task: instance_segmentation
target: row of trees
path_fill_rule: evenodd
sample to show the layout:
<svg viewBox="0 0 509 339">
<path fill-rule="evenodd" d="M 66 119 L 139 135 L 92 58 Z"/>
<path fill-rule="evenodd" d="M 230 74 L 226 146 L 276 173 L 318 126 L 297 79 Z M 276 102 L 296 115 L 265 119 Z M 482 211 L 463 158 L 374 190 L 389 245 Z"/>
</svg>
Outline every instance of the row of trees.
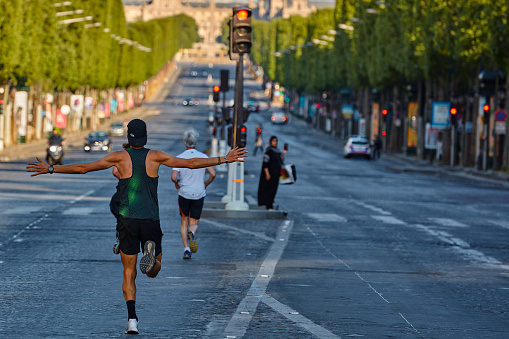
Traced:
<svg viewBox="0 0 509 339">
<path fill-rule="evenodd" d="M 503 75 L 509 71 L 509 3 L 505 0 L 388 0 L 384 1 L 366 0 L 336 0 L 335 9 L 320 9 L 307 18 L 295 17 L 274 20 L 270 22 L 258 21 L 253 22 L 253 40 L 252 57 L 255 62 L 261 64 L 269 78 L 302 95 L 353 100 L 359 110 L 366 116 L 371 109 L 370 103 L 377 100 L 382 108 L 405 113 L 407 101 L 419 101 L 419 113 L 424 123 L 430 121 L 431 101 L 449 101 L 458 106 L 463 120 L 476 123 L 477 112 L 475 99 L 481 95 L 493 97 L 494 108 L 505 107 L 504 93 L 494 89 L 492 93 L 480 92 L 479 74 L 484 70 L 492 70 L 499 89 L 503 89 Z M 475 148 L 464 159 L 464 165 L 472 165 Z M 398 140 L 392 138 L 389 143 L 396 149 L 399 145 Z M 507 150 L 504 156 L 504 168 L 508 167 Z M 475 142 L 470 142 L 466 150 L 477 147 Z M 505 139 L 505 149 L 509 150 L 509 138 Z M 420 136 L 420 148 L 422 152 L 424 142 Z"/>
<path fill-rule="evenodd" d="M 180 48 L 189 48 L 197 39 L 197 29 L 194 20 L 184 15 L 150 21 L 127 24 L 125 18 L 121 0 L 74 0 L 70 2 L 54 0 L 0 0 L 0 82 L 24 83 L 39 86 L 45 91 L 67 89 L 73 91 L 86 87 L 94 88 L 100 90 L 118 87 L 124 88 L 141 83 L 155 74 L 167 63 Z"/>
</svg>

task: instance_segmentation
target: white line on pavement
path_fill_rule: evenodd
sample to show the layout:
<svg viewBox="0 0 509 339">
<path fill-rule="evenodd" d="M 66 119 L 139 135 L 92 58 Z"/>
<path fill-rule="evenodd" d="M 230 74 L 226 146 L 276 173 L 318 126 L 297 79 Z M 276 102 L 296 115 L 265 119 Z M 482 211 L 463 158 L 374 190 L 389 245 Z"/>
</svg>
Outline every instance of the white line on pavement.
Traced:
<svg viewBox="0 0 509 339">
<path fill-rule="evenodd" d="M 276 240 L 274 239 L 269 237 L 264 234 L 265 233 L 259 232 L 253 232 L 239 228 L 225 225 L 208 219 L 200 219 L 201 222 L 205 222 L 213 225 L 219 228 L 227 229 L 233 231 L 241 233 L 247 234 L 263 239 L 267 241 L 273 242 Z"/>
<path fill-rule="evenodd" d="M 347 222 L 346 218 L 343 217 L 333 213 L 307 213 L 308 216 L 320 222 Z"/>
<path fill-rule="evenodd" d="M 80 201 L 86 197 L 94 193 L 95 191 L 96 190 L 91 190 L 86 193 L 69 202 L 71 204 L 73 204 L 79 201 Z"/>
<path fill-rule="evenodd" d="M 278 262 L 288 241 L 293 225 L 293 221 L 285 220 L 279 227 L 276 238 L 285 240 L 284 241 L 274 242 L 261 266 L 259 271 L 244 299 L 239 304 L 235 313 L 227 325 L 224 333 L 225 337 L 234 338 L 242 338 L 245 334 L 254 313 L 261 299 L 265 293 L 267 287 L 272 277 Z"/>
<path fill-rule="evenodd" d="M 281 303 L 274 298 L 268 295 L 264 295 L 262 301 L 268 306 L 279 313 L 284 316 L 291 321 L 296 323 L 301 326 L 309 332 L 321 339 L 336 339 L 341 337 L 336 335 L 328 330 L 316 324 L 289 307 Z"/>
<path fill-rule="evenodd" d="M 406 223 L 394 217 L 390 216 L 376 216 L 372 215 L 374 216 L 370 216 L 374 219 L 382 222 L 388 224 L 401 225 L 405 225 Z"/>
<path fill-rule="evenodd" d="M 466 228 L 470 226 L 468 226 L 455 220 L 447 218 L 428 218 L 429 220 L 442 226 L 451 227 Z"/>
<path fill-rule="evenodd" d="M 373 211 L 379 213 L 383 215 L 391 215 L 392 213 L 388 211 L 386 211 L 378 207 L 365 203 L 361 201 L 353 200 L 352 198 L 351 202 L 358 205 Z"/>
<path fill-rule="evenodd" d="M 508 221 L 496 220 L 486 220 L 490 223 L 503 228 L 508 229 L 509 229 L 509 223 Z"/>
</svg>

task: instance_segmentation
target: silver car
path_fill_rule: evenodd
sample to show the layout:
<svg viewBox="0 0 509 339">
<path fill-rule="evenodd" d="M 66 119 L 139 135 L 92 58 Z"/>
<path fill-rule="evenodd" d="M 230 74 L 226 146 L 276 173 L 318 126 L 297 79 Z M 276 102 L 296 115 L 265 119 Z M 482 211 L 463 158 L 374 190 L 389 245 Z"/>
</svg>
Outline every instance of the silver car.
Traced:
<svg viewBox="0 0 509 339">
<path fill-rule="evenodd" d="M 125 136 L 126 134 L 126 130 L 124 125 L 123 122 L 113 122 L 110 126 L 110 135 L 115 136 Z"/>
</svg>

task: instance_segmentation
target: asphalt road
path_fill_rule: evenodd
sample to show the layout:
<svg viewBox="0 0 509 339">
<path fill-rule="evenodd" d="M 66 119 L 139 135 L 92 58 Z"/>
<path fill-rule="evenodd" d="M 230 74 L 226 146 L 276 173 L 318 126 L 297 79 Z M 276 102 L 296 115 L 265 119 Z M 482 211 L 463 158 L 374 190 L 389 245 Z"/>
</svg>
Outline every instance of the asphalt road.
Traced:
<svg viewBox="0 0 509 339">
<path fill-rule="evenodd" d="M 297 183 L 279 187 L 276 203 L 289 214 L 285 220 L 265 220 L 206 218 L 201 220 L 198 235 L 199 250 L 191 260 L 183 261 L 176 190 L 170 180 L 171 168 L 160 169 L 159 198 L 163 233 L 163 268 L 156 280 L 138 274 L 137 310 L 141 337 L 166 338 L 509 338 L 508 296 L 509 290 L 509 191 L 505 188 L 452 177 L 394 171 L 392 160 L 384 157 L 378 161 L 342 158 L 341 143 L 334 138 L 309 129 L 304 122 L 293 119 L 286 125 L 271 125 L 269 112 L 252 113 L 247 123 L 249 151 L 254 149 L 255 125 L 262 123 L 264 142 L 272 135 L 278 135 L 280 145 L 289 144 L 286 162 L 296 164 Z M 122 266 L 119 257 L 111 252 L 115 236 L 115 220 L 109 211 L 109 201 L 117 182 L 108 170 L 84 175 L 48 175 L 31 178 L 25 171 L 26 160 L 0 163 L 0 338 L 75 337 L 122 337 L 128 315 L 122 293 Z M 176 155 L 185 150 L 180 136 L 187 126 L 194 126 L 201 134 L 197 149 L 209 149 L 207 98 L 212 86 L 202 72 L 211 72 L 218 83 L 220 67 L 183 65 L 181 76 L 162 102 L 147 105 L 156 115 L 146 118 L 149 132 L 148 148 L 158 149 Z M 245 198 L 252 202 L 256 197 L 262 156 L 248 157 L 245 166 Z M 65 163 L 90 161 L 105 155 L 99 152 L 85 153 L 77 144 L 67 149 Z M 207 202 L 219 201 L 226 192 L 226 177 L 220 173 L 208 190 Z M 183 107 L 179 102 L 186 97 L 200 98 L 200 107 Z M 245 93 L 261 86 L 248 78 Z M 114 137 L 114 150 L 120 149 L 123 138 Z M 198 69 L 198 77 L 190 76 L 191 69 Z"/>
</svg>

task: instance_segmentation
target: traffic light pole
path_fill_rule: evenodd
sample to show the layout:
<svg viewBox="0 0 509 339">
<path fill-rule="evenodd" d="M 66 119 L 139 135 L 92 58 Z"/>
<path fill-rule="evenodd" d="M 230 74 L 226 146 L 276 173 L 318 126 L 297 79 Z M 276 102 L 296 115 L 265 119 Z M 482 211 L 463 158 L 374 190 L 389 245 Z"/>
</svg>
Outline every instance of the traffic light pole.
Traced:
<svg viewBox="0 0 509 339">
<path fill-rule="evenodd" d="M 225 209 L 234 210 L 249 210 L 249 205 L 244 200 L 244 162 L 234 162 L 227 165 L 230 167 L 228 180 L 232 185 L 232 201 L 226 204 Z M 232 148 L 237 147 L 237 135 L 239 127 L 239 115 L 243 109 L 243 53 L 239 53 L 239 60 L 237 61 L 236 74 L 236 78 L 234 96 L 233 132 Z M 231 172 L 232 176 L 229 176 Z"/>
</svg>

